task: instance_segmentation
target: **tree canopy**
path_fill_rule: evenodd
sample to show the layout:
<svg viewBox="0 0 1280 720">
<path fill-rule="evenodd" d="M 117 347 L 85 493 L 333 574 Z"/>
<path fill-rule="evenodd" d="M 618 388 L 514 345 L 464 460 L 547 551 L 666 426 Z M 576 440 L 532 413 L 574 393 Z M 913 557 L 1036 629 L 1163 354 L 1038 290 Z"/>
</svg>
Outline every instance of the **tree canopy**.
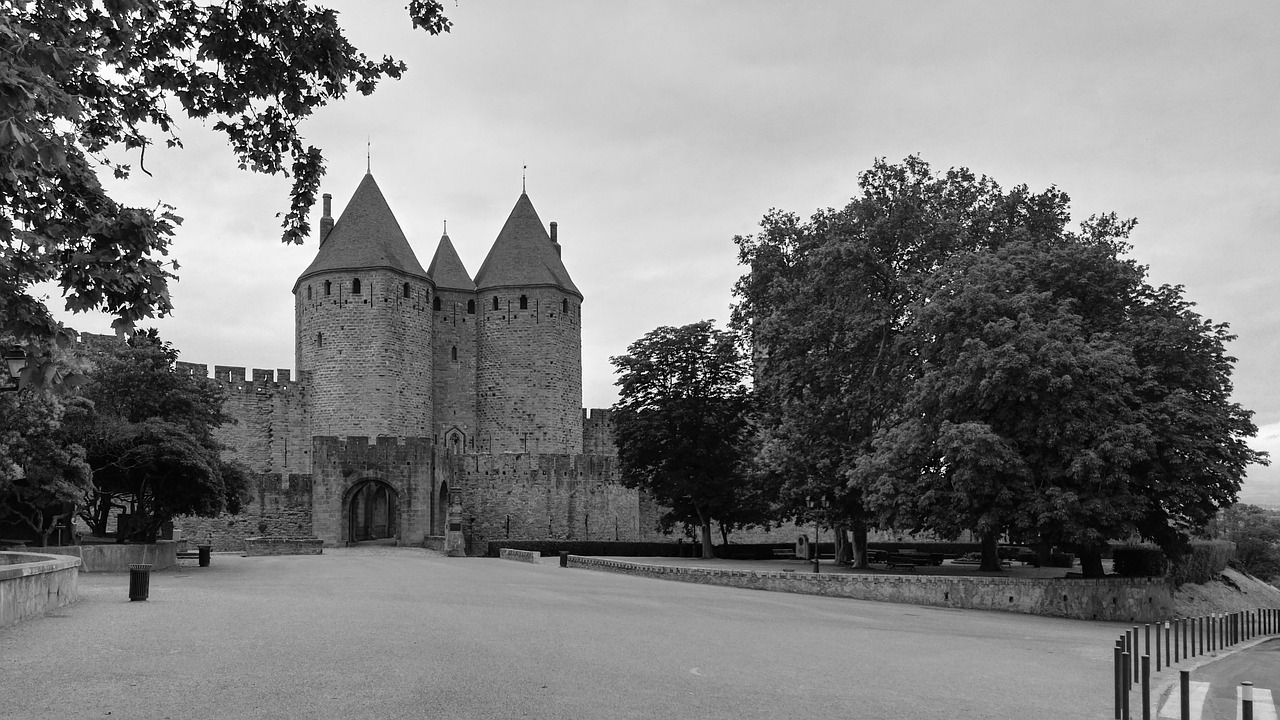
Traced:
<svg viewBox="0 0 1280 720">
<path fill-rule="evenodd" d="M 215 428 L 231 420 L 223 411 L 224 390 L 210 379 L 175 371 L 176 351 L 153 331 L 135 334 L 128 343 L 102 344 L 80 395 L 86 402 L 68 412 L 66 430 L 84 446 L 86 459 L 93 472 L 93 489 L 80 514 L 95 533 L 103 534 L 112 510 L 126 510 L 132 521 L 118 539 L 153 540 L 162 525 L 178 514 L 214 516 L 223 511 L 237 513 L 248 488 L 248 475 L 241 466 L 221 459 L 222 444 L 212 435 Z"/>
<path fill-rule="evenodd" d="M 59 284 L 69 311 L 102 310 L 115 315 L 115 328 L 129 332 L 137 320 L 171 311 L 168 284 L 178 266 L 163 259 L 181 219 L 170 207 L 130 208 L 114 200 L 102 183 L 101 171 L 126 179 L 135 167 L 121 158 L 136 152 L 136 168 L 146 173 L 146 150 L 153 145 L 181 146 L 174 124 L 179 113 L 206 123 L 225 135 L 243 170 L 291 175 L 290 207 L 283 214 L 283 241 L 299 244 L 310 232 L 307 216 L 325 168 L 319 148 L 305 144 L 298 124 L 316 110 L 353 89 L 368 95 L 382 78 L 399 78 L 406 66 L 393 58 L 369 59 L 345 39 L 334 11 L 299 0 L 243 0 L 213 3 L 190 0 L 2 0 L 0 16 L 0 332 L 25 344 L 36 365 L 45 361 L 47 344 L 61 329 L 31 287 L 50 280 Z M 439 0 L 410 0 L 409 19 L 433 35 L 450 30 Z"/>
<path fill-rule="evenodd" d="M 659 327 L 630 345 L 627 354 L 611 358 L 618 375 L 619 399 L 614 406 L 614 429 L 623 484 L 644 489 L 670 510 L 662 522 L 668 526 L 678 523 L 700 527 L 704 557 L 712 557 L 711 523 L 717 519 L 726 526 L 749 524 L 759 519 L 752 515 L 751 495 L 741 491 L 741 472 L 749 395 L 743 381 L 748 369 L 734 333 L 716 329 L 710 320 L 679 327 Z"/>
<path fill-rule="evenodd" d="M 90 470 L 84 459 L 84 450 L 63 432 L 64 401 L 50 393 L 0 392 L 0 522 L 17 520 L 43 545 L 47 545 L 51 534 L 58 525 L 67 523 L 91 487 Z"/>
<path fill-rule="evenodd" d="M 826 520 L 859 531 L 866 523 L 951 537 L 972 529 L 989 541 L 988 568 L 996 569 L 994 539 L 1003 533 L 1094 553 L 1105 540 L 1140 533 L 1174 554 L 1187 535 L 1233 499 L 1246 465 L 1266 459 L 1244 443 L 1255 431 L 1249 413 L 1230 401 L 1229 330 L 1198 317 L 1178 287 L 1151 288 L 1143 267 L 1123 257 L 1132 222 L 1096 215 L 1071 232 L 1068 196 L 1055 188 L 1033 193 L 1024 185 L 1005 191 L 995 181 L 960 168 L 937 174 L 921 159 L 912 156 L 899 165 L 879 160 L 859 178 L 860 193 L 842 210 L 820 210 L 807 221 L 772 210 L 757 235 L 735 238 L 748 271 L 736 286 L 735 325 L 747 334 L 755 355 L 759 444 L 755 472 L 773 481 L 784 508 L 797 518 L 806 516 L 806 495 L 835 498 Z"/>
</svg>

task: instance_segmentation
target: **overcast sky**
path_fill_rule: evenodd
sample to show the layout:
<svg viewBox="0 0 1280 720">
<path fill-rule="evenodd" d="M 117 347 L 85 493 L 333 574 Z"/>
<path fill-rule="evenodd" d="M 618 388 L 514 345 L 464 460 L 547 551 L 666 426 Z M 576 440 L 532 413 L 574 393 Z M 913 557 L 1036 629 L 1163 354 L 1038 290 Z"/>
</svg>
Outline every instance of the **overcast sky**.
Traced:
<svg viewBox="0 0 1280 720">
<path fill-rule="evenodd" d="M 1280 389 L 1273 372 L 1280 355 L 1280 250 L 1274 236 L 1280 220 L 1280 8 L 1277 2 L 955 2 L 945 3 L 619 1 L 445 3 L 453 33 L 435 38 L 411 29 L 401 0 L 346 0 L 334 3 L 350 39 L 370 56 L 393 55 L 411 66 L 404 79 L 324 109 L 302 126 L 308 140 L 324 149 L 337 216 L 364 173 L 368 141 L 373 173 L 424 267 L 428 264 L 447 218 L 452 241 L 473 276 L 519 195 L 522 167 L 528 165 L 528 192 L 544 223 L 558 221 L 565 265 L 584 294 L 584 404 L 606 407 L 616 399 L 608 358 L 656 326 L 728 318 L 732 284 L 741 273 L 732 237 L 754 232 L 764 212 L 776 207 L 807 216 L 819 208 L 843 206 L 856 191 L 856 176 L 880 156 L 895 161 L 917 152 L 937 170 L 963 165 L 1009 186 L 1058 187 L 1070 194 L 1076 219 L 1108 210 L 1139 219 L 1133 253 L 1157 283 L 1180 283 L 1204 316 L 1233 326 L 1236 400 L 1254 411 L 1261 433 L 1254 446 L 1280 455 Z M 277 215 L 288 207 L 288 181 L 240 172 L 220 139 L 195 121 L 181 124 L 186 150 L 147 154 L 152 179 L 139 174 L 118 191 L 134 204 L 171 203 L 186 220 L 173 252 L 182 267 L 173 294 L 177 312 L 157 325 L 188 362 L 267 368 L 293 368 L 293 282 L 314 256 L 317 245 L 281 246 Z M 1280 468 L 1253 468 L 1242 498 L 1280 504 Z M 63 316 L 75 329 L 107 332 L 106 319 Z"/>
</svg>

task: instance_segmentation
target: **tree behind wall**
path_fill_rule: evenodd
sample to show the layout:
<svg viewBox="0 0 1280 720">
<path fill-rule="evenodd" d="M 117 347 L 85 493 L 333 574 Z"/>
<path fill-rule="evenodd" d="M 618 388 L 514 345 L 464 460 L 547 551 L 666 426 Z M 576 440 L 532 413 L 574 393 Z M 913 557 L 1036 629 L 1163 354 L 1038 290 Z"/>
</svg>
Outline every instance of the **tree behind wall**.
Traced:
<svg viewBox="0 0 1280 720">
<path fill-rule="evenodd" d="M 231 419 L 223 413 L 223 388 L 208 379 L 174 371 L 177 353 L 152 330 L 134 335 L 127 343 L 99 343 L 82 397 L 89 402 L 68 414 L 67 430 L 85 446 L 87 460 L 93 472 L 93 488 L 81 516 L 96 534 L 104 534 L 113 510 L 127 510 L 132 522 L 116 539 L 154 542 L 161 526 L 180 513 L 214 517 L 222 511 L 237 513 L 249 486 L 246 470 L 221 458 L 222 445 L 214 439 L 212 430 Z"/>
<path fill-rule="evenodd" d="M 657 502 L 672 509 L 663 518 L 664 527 L 680 524 L 699 527 L 704 557 L 712 557 L 712 522 L 717 520 L 731 527 L 761 521 L 751 511 L 760 507 L 743 488 L 741 471 L 749 394 L 743 383 L 747 367 L 732 332 L 717 330 L 710 320 L 684 326 L 657 328 L 630 345 L 627 354 L 611 358 L 618 374 L 619 400 L 614 406 L 614 428 L 623 485 L 645 489 Z"/>
</svg>

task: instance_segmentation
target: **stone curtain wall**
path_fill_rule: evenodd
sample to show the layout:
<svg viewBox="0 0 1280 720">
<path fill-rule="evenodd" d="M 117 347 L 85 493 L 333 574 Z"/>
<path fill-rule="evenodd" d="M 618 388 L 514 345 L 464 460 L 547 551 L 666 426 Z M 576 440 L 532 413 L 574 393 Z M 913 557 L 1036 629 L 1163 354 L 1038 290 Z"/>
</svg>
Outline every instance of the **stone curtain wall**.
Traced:
<svg viewBox="0 0 1280 720">
<path fill-rule="evenodd" d="M 45 554 L 10 552 L 0 552 L 0 629 L 74 602 L 78 599 L 78 575 L 81 559 Z"/>
<path fill-rule="evenodd" d="M 310 537 L 314 535 L 312 523 L 312 477 L 307 474 L 260 473 L 253 477 L 253 492 L 250 500 L 238 515 L 222 514 L 213 518 L 182 516 L 174 519 L 175 530 L 179 530 L 189 549 L 210 539 L 214 551 L 244 551 L 246 538 L 258 536 L 287 537 Z"/>
<path fill-rule="evenodd" d="M 609 409 L 603 409 L 597 408 L 589 409 L 583 408 L 582 413 L 583 437 L 583 452 L 587 454 L 616 456 L 617 452 L 613 426 L 613 411 Z"/>
<path fill-rule="evenodd" d="M 296 364 L 300 372 L 311 372 L 311 431 L 318 435 L 378 436 L 383 435 L 430 436 L 432 419 L 432 293 L 428 282 L 385 269 L 328 273 L 308 278 L 295 291 Z M 355 295 L 351 289 L 356 278 L 361 280 L 361 292 Z M 410 283 L 410 298 L 403 298 L 403 284 Z M 325 281 L 330 281 L 330 295 L 324 295 Z"/>
<path fill-rule="evenodd" d="M 551 286 L 514 289 L 487 290 L 477 294 L 479 324 L 477 330 L 478 369 L 477 384 L 478 433 L 475 451 L 481 453 L 582 453 L 582 432 L 581 303 L 576 297 Z M 526 309 L 520 309 L 519 297 L 526 297 Z M 568 313 L 562 313 L 562 304 L 567 301 Z M 494 311 L 493 298 L 498 298 L 498 309 Z"/>
<path fill-rule="evenodd" d="M 224 387 L 228 395 L 223 410 L 236 420 L 215 430 L 215 437 L 227 446 L 224 457 L 244 463 L 254 473 L 305 473 L 310 471 L 310 425 L 308 411 L 308 377 L 292 381 L 290 371 L 285 369 L 275 370 L 252 369 L 252 379 L 246 380 L 244 367 L 218 365 L 214 369 L 214 380 Z M 207 365 L 178 362 L 177 371 L 208 378 Z"/>
<path fill-rule="evenodd" d="M 506 539 L 657 540 L 663 537 L 657 528 L 657 506 L 645 500 L 641 493 L 617 484 L 615 457 L 602 455 L 512 454 L 442 457 L 449 468 L 450 489 L 462 491 L 464 528 L 470 554 L 483 554 L 488 542 Z"/>
<path fill-rule="evenodd" d="M 434 359 L 434 424 L 432 433 L 437 442 L 455 452 L 476 453 L 476 380 L 477 364 L 476 333 L 478 313 L 467 313 L 467 301 L 475 302 L 475 294 L 456 291 L 444 290 L 438 293 L 442 309 L 433 313 Z M 455 430 L 461 436 L 456 451 L 451 443 L 450 431 Z"/>
<path fill-rule="evenodd" d="M 567 566 L 703 584 L 931 606 L 1002 611 L 1089 620 L 1128 622 L 1155 622 L 1173 616 L 1173 590 L 1168 580 L 1151 578 L 1058 579 L 793 573 L 663 566 L 570 555 Z"/>
</svg>

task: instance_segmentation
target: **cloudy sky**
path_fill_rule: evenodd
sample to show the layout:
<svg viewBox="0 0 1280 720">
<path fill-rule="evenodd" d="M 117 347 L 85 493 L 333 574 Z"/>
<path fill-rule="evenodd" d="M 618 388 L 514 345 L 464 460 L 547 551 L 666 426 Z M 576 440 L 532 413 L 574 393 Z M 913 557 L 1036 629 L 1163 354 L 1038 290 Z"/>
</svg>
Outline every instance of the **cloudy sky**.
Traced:
<svg viewBox="0 0 1280 720">
<path fill-rule="evenodd" d="M 528 192 L 544 222 L 558 221 L 565 263 L 584 296 L 584 404 L 602 408 L 616 399 L 608 359 L 653 327 L 728 317 L 732 284 L 741 273 L 732 237 L 753 232 L 764 213 L 774 207 L 807 215 L 819 208 L 843 206 L 856 191 L 856 176 L 880 156 L 895 161 L 917 152 L 938 170 L 964 165 L 1004 185 L 1057 186 L 1071 195 L 1076 218 L 1109 211 L 1139 219 L 1133 253 L 1157 283 L 1182 283 L 1205 317 L 1232 324 L 1236 399 L 1257 413 L 1258 447 L 1280 455 L 1280 386 L 1273 374 L 1280 352 L 1280 135 L 1280 3 L 1256 2 L 968 2 L 926 3 L 689 1 L 539 2 L 460 0 L 445 5 L 455 29 L 441 38 L 411 29 L 400 0 L 345 0 L 334 3 L 353 42 L 372 57 L 390 53 L 411 66 L 404 79 L 324 109 L 302 127 L 309 141 L 323 148 L 330 164 L 323 191 L 333 193 L 336 216 L 365 172 L 367 142 L 373 173 L 425 267 L 447 219 L 449 235 L 473 275 L 520 193 L 522 167 L 528 165 Z M 287 208 L 287 180 L 240 173 L 219 139 L 197 122 L 180 127 L 187 149 L 146 157 L 154 177 L 137 176 L 118 191 L 135 204 L 171 203 L 186 220 L 173 254 L 183 267 L 173 295 L 178 312 L 157 325 L 190 362 L 269 368 L 293 368 L 292 283 L 311 260 L 317 246 L 281 246 L 276 214 Z M 1280 503 L 1280 468 L 1253 468 L 1243 493 L 1245 501 Z M 76 329 L 106 332 L 108 321 L 84 316 L 66 319 Z"/>
</svg>

